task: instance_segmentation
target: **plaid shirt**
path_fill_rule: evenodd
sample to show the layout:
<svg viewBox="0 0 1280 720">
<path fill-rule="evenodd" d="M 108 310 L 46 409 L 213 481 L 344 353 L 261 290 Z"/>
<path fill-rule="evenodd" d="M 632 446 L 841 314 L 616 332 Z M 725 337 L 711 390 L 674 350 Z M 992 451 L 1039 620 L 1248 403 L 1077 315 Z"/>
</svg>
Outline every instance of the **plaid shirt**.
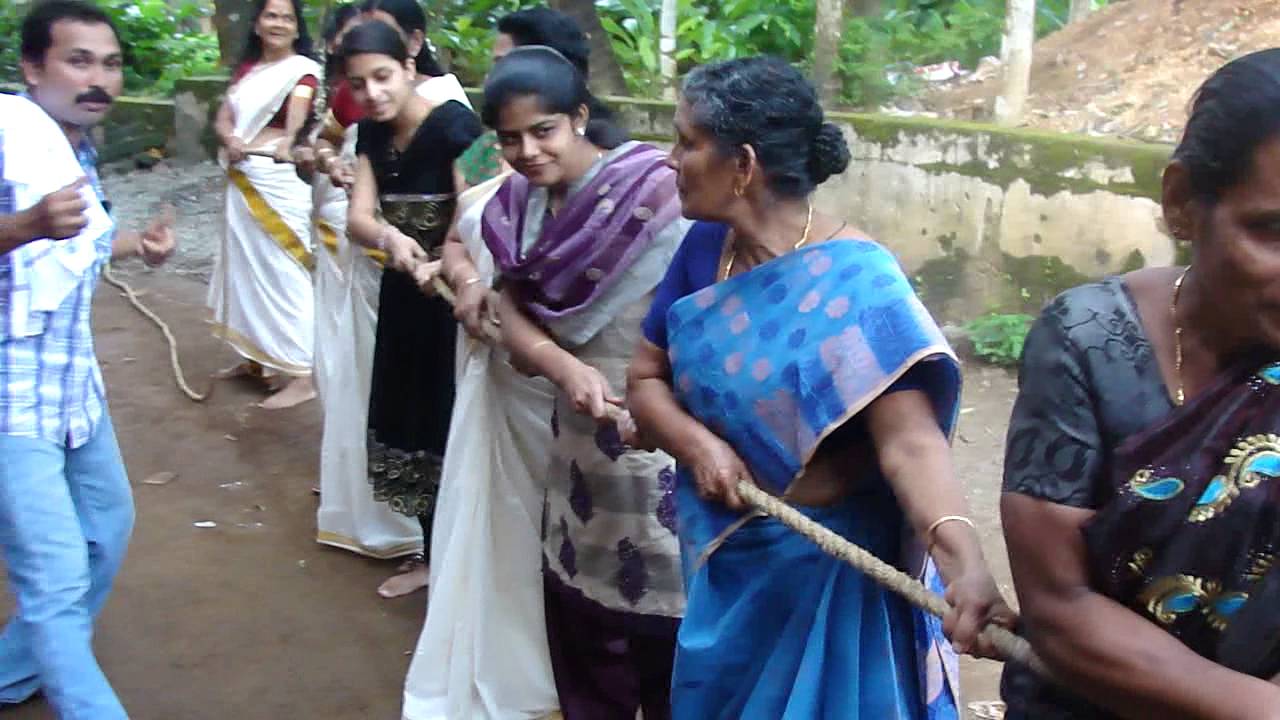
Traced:
<svg viewBox="0 0 1280 720">
<path fill-rule="evenodd" d="M 70 448 L 81 447 L 93 437 L 103 417 L 106 407 L 104 384 L 94 348 L 90 319 L 92 298 L 102 266 L 110 259 L 113 232 L 96 239 L 97 259 L 57 310 L 46 314 L 43 331 L 32 337 L 11 337 L 6 328 L 0 326 L 0 434 L 43 440 Z M 12 289 L 12 256 L 25 250 L 19 248 L 0 257 L 0 325 L 9 323 L 8 307 Z M 104 197 L 96 170 L 97 153 L 87 137 L 76 150 L 77 159 L 99 198 Z M 3 137 L 0 137 L 0 214 L 13 214 L 16 209 L 14 188 L 4 181 Z"/>
</svg>

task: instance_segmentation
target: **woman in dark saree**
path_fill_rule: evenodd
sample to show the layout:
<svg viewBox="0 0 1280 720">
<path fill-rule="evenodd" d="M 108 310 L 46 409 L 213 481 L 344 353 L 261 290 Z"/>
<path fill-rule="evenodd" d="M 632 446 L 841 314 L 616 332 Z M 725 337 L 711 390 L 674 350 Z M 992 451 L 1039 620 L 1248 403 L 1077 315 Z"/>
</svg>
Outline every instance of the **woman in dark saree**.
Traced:
<svg viewBox="0 0 1280 720">
<path fill-rule="evenodd" d="M 1275 641 L 1280 622 L 1272 568 L 1280 537 L 1276 495 L 1280 488 L 1280 202 L 1280 48 L 1247 55 L 1223 67 L 1198 90 L 1185 134 L 1163 176 L 1163 214 L 1170 231 L 1193 248 L 1190 267 L 1153 267 L 1070 290 L 1049 305 L 1027 338 L 1007 447 L 1002 514 L 1014 578 L 1028 637 L 1057 677 L 1056 685 L 1009 665 L 1002 684 L 1010 718 L 1280 718 L 1280 687 L 1267 681 L 1280 672 Z"/>
</svg>

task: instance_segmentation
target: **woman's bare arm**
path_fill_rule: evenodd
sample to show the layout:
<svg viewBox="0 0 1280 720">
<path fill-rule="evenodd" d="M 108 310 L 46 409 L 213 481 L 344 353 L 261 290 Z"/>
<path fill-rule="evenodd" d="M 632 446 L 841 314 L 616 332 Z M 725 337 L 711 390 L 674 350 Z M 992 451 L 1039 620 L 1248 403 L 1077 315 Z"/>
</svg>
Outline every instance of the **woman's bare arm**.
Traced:
<svg viewBox="0 0 1280 720">
<path fill-rule="evenodd" d="M 677 400 L 671 385 L 671 369 L 667 353 L 643 337 L 636 346 L 628 372 L 627 405 L 644 440 L 676 458 L 678 462 L 692 466 L 702 449 L 710 442 L 724 442 L 685 410 Z"/>
<path fill-rule="evenodd" d="M 1001 511 L 1011 566 L 1022 614 L 1033 647 L 1066 686 L 1123 717 L 1138 720 L 1154 718 L 1209 720 L 1274 720 L 1280 717 L 1280 686 L 1221 667 L 1199 655 L 1152 622 L 1090 588 L 1082 528 L 1094 513 L 1009 491 L 1002 496 Z"/>
<path fill-rule="evenodd" d="M 977 634 L 990 621 L 1009 626 L 1016 620 L 996 588 L 983 554 L 976 529 L 967 523 L 956 521 L 934 525 L 937 520 L 951 516 L 968 517 L 969 509 L 953 465 L 950 445 L 940 427 L 929 397 L 921 390 L 904 390 L 883 395 L 871 403 L 865 412 L 867 425 L 880 467 L 915 534 L 930 545 L 930 552 L 947 586 L 947 598 L 958 610 L 944 618 L 944 627 L 959 651 L 990 655 L 994 649 L 977 645 Z"/>
<path fill-rule="evenodd" d="M 376 216 L 378 187 L 376 179 L 370 162 L 366 155 L 358 155 L 356 162 L 356 179 L 349 202 L 348 213 L 348 234 L 360 245 L 375 249 L 381 249 L 379 241 L 383 232 L 383 226 Z"/>
</svg>

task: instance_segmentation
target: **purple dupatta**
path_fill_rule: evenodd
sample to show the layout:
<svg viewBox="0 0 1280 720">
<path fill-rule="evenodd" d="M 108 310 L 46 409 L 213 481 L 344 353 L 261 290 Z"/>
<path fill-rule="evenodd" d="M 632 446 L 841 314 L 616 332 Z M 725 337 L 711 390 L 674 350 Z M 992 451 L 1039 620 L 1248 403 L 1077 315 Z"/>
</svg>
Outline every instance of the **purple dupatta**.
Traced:
<svg viewBox="0 0 1280 720">
<path fill-rule="evenodd" d="M 631 143 L 615 151 L 593 178 L 571 195 L 558 215 L 546 217 L 539 236 L 526 253 L 521 250 L 532 188 L 525 177 L 517 173 L 509 177 L 485 207 L 481 222 L 482 235 L 504 280 L 513 284 L 527 310 L 543 323 L 582 312 L 617 282 L 664 228 L 682 216 L 673 170 L 666 165 L 668 154 L 648 144 Z"/>
</svg>

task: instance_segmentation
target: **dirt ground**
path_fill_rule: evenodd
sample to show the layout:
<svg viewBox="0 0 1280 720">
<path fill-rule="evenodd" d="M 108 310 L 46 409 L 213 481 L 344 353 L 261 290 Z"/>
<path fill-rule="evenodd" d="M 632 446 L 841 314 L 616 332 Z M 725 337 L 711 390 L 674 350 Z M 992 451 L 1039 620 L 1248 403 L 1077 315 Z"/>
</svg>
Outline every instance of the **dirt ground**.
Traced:
<svg viewBox="0 0 1280 720">
<path fill-rule="evenodd" d="M 260 396 L 249 386 L 222 382 L 207 405 L 192 404 L 175 389 L 161 334 L 105 284 L 96 299 L 95 329 L 114 419 L 134 487 L 138 514 L 130 555 L 97 628 L 97 656 L 136 720 L 273 720 L 303 718 L 322 720 L 389 720 L 398 717 L 402 683 L 425 611 L 425 593 L 394 601 L 379 600 L 373 588 L 393 567 L 313 543 L 320 425 L 319 402 L 276 414 L 250 407 Z M 970 366 L 955 453 L 987 551 L 1003 590 L 1012 596 L 996 512 L 1002 442 L 1015 384 L 1008 372 Z M 191 242 L 173 269 L 125 273 L 177 334 L 188 376 L 199 389 L 209 373 L 232 362 L 233 356 L 208 335 L 203 322 L 204 283 L 198 278 L 203 260 L 185 257 L 199 242 Z M 974 661 L 964 663 L 965 701 L 997 699 L 998 664 Z M 34 720 L 53 716 L 41 700 L 0 713 L 7 720 Z M 165 471 L 178 476 L 166 485 L 144 482 Z M 8 593 L 0 593 L 0 618 L 13 610 Z M 121 193 L 121 204 L 136 205 L 145 201 Z"/>
<path fill-rule="evenodd" d="M 1026 124 L 1038 128 L 1175 143 L 1186 121 L 1188 105 L 1195 90 L 1213 71 L 1231 59 L 1250 52 L 1280 45 L 1280 22 L 1273 0 L 1114 0 L 1088 18 L 1041 39 L 1035 46 Z M 923 98 L 926 105 L 951 117 L 988 118 L 1002 83 L 998 75 L 977 84 L 955 83 Z"/>
</svg>

